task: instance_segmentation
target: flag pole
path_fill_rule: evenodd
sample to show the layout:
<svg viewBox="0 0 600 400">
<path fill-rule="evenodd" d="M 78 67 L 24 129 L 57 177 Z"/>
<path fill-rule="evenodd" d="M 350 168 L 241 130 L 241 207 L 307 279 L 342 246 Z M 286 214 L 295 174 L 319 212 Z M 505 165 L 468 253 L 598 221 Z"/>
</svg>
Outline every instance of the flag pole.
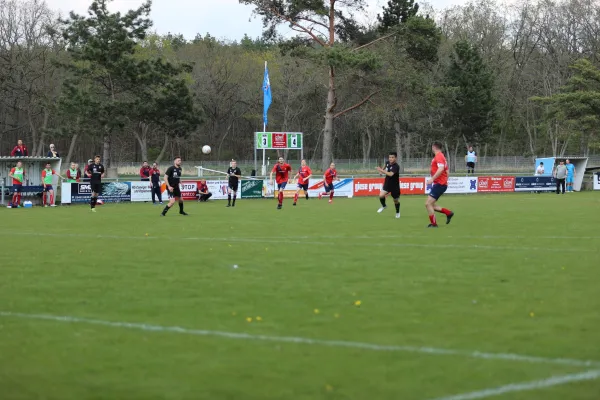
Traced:
<svg viewBox="0 0 600 400">
<path fill-rule="evenodd" d="M 263 147 L 262 152 L 263 159 L 262 164 L 262 175 L 265 175 L 266 177 L 266 173 L 265 154 L 265 150 Z M 266 124 L 263 120 L 263 132 L 266 132 Z M 267 69 L 267 61 L 265 61 L 265 72 Z M 264 102 L 264 97 L 263 100 Z"/>
</svg>

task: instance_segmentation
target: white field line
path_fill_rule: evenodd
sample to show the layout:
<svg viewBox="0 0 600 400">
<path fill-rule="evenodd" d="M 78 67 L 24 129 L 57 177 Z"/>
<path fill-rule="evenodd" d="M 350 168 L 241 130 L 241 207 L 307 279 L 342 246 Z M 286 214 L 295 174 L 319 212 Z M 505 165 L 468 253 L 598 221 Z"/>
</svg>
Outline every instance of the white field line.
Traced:
<svg viewBox="0 0 600 400">
<path fill-rule="evenodd" d="M 448 396 L 435 399 L 436 400 L 470 400 L 481 399 L 511 393 L 542 389 L 565 384 L 590 380 L 594 380 L 600 378 L 600 370 L 591 370 L 586 372 L 552 377 L 545 379 L 521 383 L 517 383 L 505 385 L 499 387 L 486 389 L 478 391 Z"/>
<path fill-rule="evenodd" d="M 318 246 L 330 246 L 330 242 L 320 241 L 307 241 L 300 237 L 246 238 L 189 237 L 167 236 L 134 236 L 106 235 L 100 234 L 96 235 L 86 234 L 53 233 L 33 232 L 12 232 L 0 231 L 0 236 L 35 236 L 39 237 L 80 238 L 105 239 L 126 240 L 160 240 L 220 242 L 237 243 L 304 244 Z M 363 241 L 366 239 L 373 239 L 373 237 L 364 237 L 358 242 L 339 243 L 335 246 L 369 247 L 406 248 L 414 247 L 417 248 L 460 248 L 467 249 L 521 251 L 568 252 L 574 252 L 578 253 L 587 252 L 597 253 L 593 248 L 586 249 L 543 247 L 505 246 L 460 244 L 418 243 L 367 243 Z M 391 236 L 386 239 L 394 238 L 395 237 Z M 293 239 L 303 239 L 301 240 L 290 240 Z M 317 237 L 308 237 L 314 239 Z M 347 240 L 351 237 L 345 237 Z"/>
<path fill-rule="evenodd" d="M 582 367 L 600 367 L 600 361 L 582 360 L 563 358 L 549 358 L 507 353 L 489 353 L 477 351 L 468 351 L 430 347 L 383 345 L 370 343 L 339 340 L 316 339 L 301 337 L 258 335 L 246 333 L 191 329 L 174 326 L 165 326 L 140 323 L 118 322 L 69 316 L 61 316 L 42 314 L 33 314 L 4 311 L 0 311 L 0 317 L 36 320 L 46 320 L 58 322 L 90 324 L 118 328 L 132 329 L 146 331 L 184 334 L 188 335 L 216 337 L 242 340 L 276 342 L 360 349 L 385 352 L 404 352 L 437 355 L 456 356 L 479 359 L 512 361 L 545 364 L 555 364 Z"/>
</svg>

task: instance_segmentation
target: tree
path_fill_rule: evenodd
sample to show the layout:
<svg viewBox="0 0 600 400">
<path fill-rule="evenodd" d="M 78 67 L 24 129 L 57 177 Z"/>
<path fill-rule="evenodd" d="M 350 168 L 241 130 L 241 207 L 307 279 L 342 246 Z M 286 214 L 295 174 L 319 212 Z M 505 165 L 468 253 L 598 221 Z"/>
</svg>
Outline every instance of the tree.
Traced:
<svg viewBox="0 0 600 400">
<path fill-rule="evenodd" d="M 67 49 L 72 61 L 64 65 L 73 76 L 65 82 L 61 107 L 76 113 L 81 121 L 96 121 L 103 136 L 104 151 L 103 156 L 105 165 L 111 167 L 111 143 L 114 133 L 123 132 L 126 126 L 153 123 L 179 136 L 198 124 L 193 107 L 193 101 L 182 75 L 191 71 L 190 67 L 177 65 L 158 55 L 142 56 L 136 46 L 146 38 L 151 22 L 148 18 L 152 1 L 146 2 L 136 10 L 131 10 L 124 15 L 120 13 L 110 13 L 107 7 L 110 0 L 96 0 L 90 5 L 88 18 L 70 13 L 70 19 L 61 21 L 61 35 L 68 44 Z M 144 154 L 147 145 L 137 137 Z"/>
<path fill-rule="evenodd" d="M 385 31 L 391 28 L 407 22 L 412 17 L 416 16 L 420 6 L 413 0 L 388 0 L 387 7 L 383 6 L 383 14 L 376 16 L 380 24 L 380 29 Z"/>
<path fill-rule="evenodd" d="M 565 123 L 574 129 L 580 136 L 580 151 L 583 155 L 588 153 L 590 139 L 600 132 L 600 70 L 587 59 L 579 59 L 570 67 L 575 73 L 561 89 L 559 93 L 545 97 L 535 97 L 531 100 L 539 102 L 548 106 L 547 117 Z"/>
<path fill-rule="evenodd" d="M 325 113 L 325 121 L 322 138 L 322 165 L 325 169 L 332 160 L 333 152 L 333 131 L 335 119 L 363 105 L 381 90 L 374 88 L 359 101 L 355 104 L 346 108 L 341 111 L 337 111 L 338 103 L 336 92 L 336 70 L 350 67 L 365 71 L 371 71 L 379 67 L 376 56 L 366 51 L 361 51 L 373 42 L 358 46 L 352 46 L 352 40 L 360 34 L 360 29 L 351 12 L 364 10 L 365 0 L 238 0 L 243 4 L 255 6 L 255 13 L 263 18 L 265 38 L 271 38 L 276 36 L 276 29 L 279 24 L 288 23 L 291 29 L 309 38 L 312 42 L 312 50 L 316 51 L 321 63 L 325 65 L 328 71 L 328 90 Z"/>
<path fill-rule="evenodd" d="M 493 95 L 494 81 L 493 75 L 483 61 L 477 49 L 470 43 L 466 41 L 458 41 L 454 46 L 454 51 L 450 56 L 451 63 L 447 73 L 447 84 L 454 92 L 449 112 L 449 120 L 447 125 L 453 134 L 452 139 L 456 140 L 455 156 L 458 149 L 458 143 L 463 139 L 466 145 L 482 140 L 484 135 L 488 133 L 492 120 L 492 113 L 494 109 L 494 99 Z"/>
</svg>

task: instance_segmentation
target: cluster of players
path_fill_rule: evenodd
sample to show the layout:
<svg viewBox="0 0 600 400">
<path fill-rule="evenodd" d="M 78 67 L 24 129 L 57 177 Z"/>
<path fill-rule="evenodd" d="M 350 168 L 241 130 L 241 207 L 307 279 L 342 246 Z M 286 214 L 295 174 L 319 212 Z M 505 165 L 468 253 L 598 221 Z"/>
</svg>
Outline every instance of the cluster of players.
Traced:
<svg viewBox="0 0 600 400">
<path fill-rule="evenodd" d="M 446 217 L 446 224 L 450 223 L 454 213 L 448 209 L 440 207 L 437 202 L 447 189 L 448 177 L 448 167 L 446 159 L 442 151 L 442 144 L 436 141 L 432 146 L 434 157 L 431 164 L 431 176 L 426 183 L 432 186 L 425 205 L 430 221 L 428 227 L 434 228 L 438 226 L 435 213 L 443 213 Z M 392 196 L 396 212 L 395 217 L 400 219 L 400 170 L 397 160 L 397 152 L 389 152 L 388 161 L 384 168 L 376 167 L 379 173 L 385 176 L 383 186 L 379 196 L 381 207 L 376 211 L 381 214 L 387 207 L 386 200 L 387 196 Z M 180 183 L 182 175 L 182 157 L 176 157 L 164 175 L 169 201 L 160 215 L 165 216 L 177 201 L 180 215 L 188 215 L 184 210 L 184 204 L 180 189 Z M 278 200 L 277 209 L 283 209 L 284 192 L 290 180 L 291 165 L 285 162 L 284 157 L 279 157 L 269 176 L 270 186 L 278 189 Z M 88 165 L 84 172 L 90 180 L 91 192 L 90 206 L 93 213 L 98 202 L 98 198 L 102 191 L 102 179 L 105 175 L 105 168 L 101 163 L 101 156 L 95 156 L 93 164 Z M 297 188 L 292 205 L 296 206 L 302 190 L 308 201 L 309 180 L 314 176 L 306 160 L 302 160 L 300 168 L 292 180 L 297 182 Z M 227 172 L 228 180 L 228 198 L 227 207 L 235 207 L 242 172 L 233 159 Z M 323 176 L 323 192 L 319 193 L 318 198 L 329 195 L 329 203 L 333 202 L 335 189 L 334 181 L 339 180 L 335 163 L 331 163 Z M 43 204 L 54 206 L 54 192 L 52 186 L 52 175 L 58 175 L 48 163 L 42 173 L 42 180 L 44 188 Z M 13 180 L 13 204 L 20 204 L 20 193 L 25 173 L 20 161 L 15 168 L 11 169 L 10 176 Z M 156 188 L 160 193 L 160 173 L 155 165 L 151 179 L 154 193 Z M 50 194 L 50 202 L 46 202 L 46 193 Z M 273 180 L 275 174 L 275 186 Z"/>
</svg>

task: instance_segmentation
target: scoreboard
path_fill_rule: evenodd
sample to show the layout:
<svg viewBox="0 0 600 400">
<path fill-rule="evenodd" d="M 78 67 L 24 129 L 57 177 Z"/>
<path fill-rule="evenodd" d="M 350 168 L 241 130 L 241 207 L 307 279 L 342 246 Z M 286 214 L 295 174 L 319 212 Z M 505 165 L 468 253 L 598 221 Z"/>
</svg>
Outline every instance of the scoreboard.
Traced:
<svg viewBox="0 0 600 400">
<path fill-rule="evenodd" d="M 303 133 L 297 132 L 256 132 L 255 135 L 256 149 L 258 150 L 262 149 L 266 150 L 271 149 L 280 149 L 301 150 L 303 146 L 303 141 L 302 139 Z"/>
</svg>

